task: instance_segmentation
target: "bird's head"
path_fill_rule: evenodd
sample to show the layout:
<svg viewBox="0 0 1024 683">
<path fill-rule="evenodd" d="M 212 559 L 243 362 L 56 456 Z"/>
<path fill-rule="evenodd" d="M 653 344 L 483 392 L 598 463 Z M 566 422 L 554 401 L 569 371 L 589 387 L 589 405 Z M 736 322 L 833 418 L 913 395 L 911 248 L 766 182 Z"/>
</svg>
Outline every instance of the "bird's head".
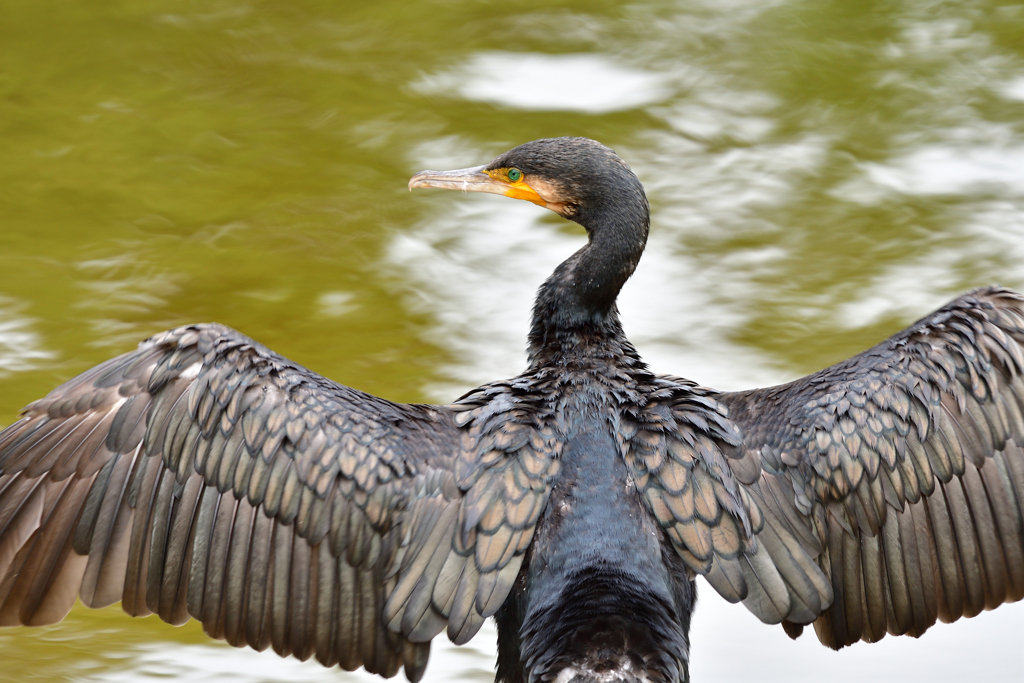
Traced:
<svg viewBox="0 0 1024 683">
<path fill-rule="evenodd" d="M 409 188 L 430 187 L 497 194 L 528 201 L 549 209 L 566 218 L 588 226 L 586 217 L 600 207 L 626 204 L 641 205 L 646 211 L 646 201 L 640 182 L 625 163 L 609 148 L 593 140 L 579 137 L 561 137 L 535 140 L 518 146 L 501 154 L 486 165 L 449 171 L 424 170 L 414 175 L 409 182 Z"/>
</svg>

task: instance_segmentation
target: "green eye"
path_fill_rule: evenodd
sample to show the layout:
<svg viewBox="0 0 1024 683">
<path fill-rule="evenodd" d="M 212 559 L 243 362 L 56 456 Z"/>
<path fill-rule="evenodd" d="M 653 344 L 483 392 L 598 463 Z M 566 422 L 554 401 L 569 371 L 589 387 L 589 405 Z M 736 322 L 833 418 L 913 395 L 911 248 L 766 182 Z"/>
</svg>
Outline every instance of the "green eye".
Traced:
<svg viewBox="0 0 1024 683">
<path fill-rule="evenodd" d="M 512 168 L 508 170 L 507 176 L 511 182 L 515 182 L 519 181 L 522 177 L 522 172 L 516 168 Z"/>
</svg>

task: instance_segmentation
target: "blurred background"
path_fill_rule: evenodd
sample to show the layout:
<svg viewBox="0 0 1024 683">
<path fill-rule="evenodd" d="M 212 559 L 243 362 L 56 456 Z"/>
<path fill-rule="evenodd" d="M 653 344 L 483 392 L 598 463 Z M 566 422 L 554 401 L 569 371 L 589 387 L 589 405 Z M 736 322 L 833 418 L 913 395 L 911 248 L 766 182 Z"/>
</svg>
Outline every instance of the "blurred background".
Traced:
<svg viewBox="0 0 1024 683">
<path fill-rule="evenodd" d="M 13 421 L 19 408 L 72 376 L 167 327 L 217 320 L 342 383 L 398 401 L 448 402 L 475 385 L 520 372 L 532 293 L 552 268 L 584 242 L 582 230 L 533 205 L 490 196 L 405 190 L 413 171 L 474 165 L 529 139 L 563 135 L 591 136 L 615 148 L 645 182 L 654 215 L 649 250 L 619 301 L 627 332 L 653 368 L 727 390 L 781 382 L 814 371 L 874 344 L 966 289 L 991 283 L 1024 289 L 1024 4 L 1007 2 L 729 0 L 549 3 L 546 9 L 468 0 L 247 2 L 243 0 L 4 0 L 0 16 L 0 425 Z M 1024 675 L 1024 603 L 926 633 L 831 653 L 808 634 L 795 643 L 704 587 L 692 633 L 694 681 L 1019 681 Z M 237 683 L 380 680 L 208 642 L 195 621 L 177 630 L 154 619 L 130 620 L 116 607 L 96 612 L 79 608 L 55 628 L 0 630 L 0 681 L 210 681 Z M 468 648 L 436 640 L 426 678 L 431 681 L 491 681 L 494 631 L 488 627 Z"/>
</svg>

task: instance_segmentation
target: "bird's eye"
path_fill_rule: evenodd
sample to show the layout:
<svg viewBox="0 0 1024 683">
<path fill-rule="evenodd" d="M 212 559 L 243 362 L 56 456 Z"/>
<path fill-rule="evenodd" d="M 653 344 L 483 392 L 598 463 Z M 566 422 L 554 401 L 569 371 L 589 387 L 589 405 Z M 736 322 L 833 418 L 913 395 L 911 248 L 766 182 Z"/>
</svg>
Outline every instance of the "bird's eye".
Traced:
<svg viewBox="0 0 1024 683">
<path fill-rule="evenodd" d="M 507 176 L 510 181 L 515 182 L 519 181 L 522 177 L 522 172 L 516 168 L 512 168 L 508 170 Z"/>
</svg>

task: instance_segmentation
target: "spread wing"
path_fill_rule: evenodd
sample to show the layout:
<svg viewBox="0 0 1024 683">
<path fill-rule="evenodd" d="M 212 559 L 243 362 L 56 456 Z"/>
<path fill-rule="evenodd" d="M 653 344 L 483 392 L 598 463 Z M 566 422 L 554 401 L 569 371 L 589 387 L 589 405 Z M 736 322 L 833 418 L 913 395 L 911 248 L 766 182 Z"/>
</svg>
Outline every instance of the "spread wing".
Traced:
<svg viewBox="0 0 1024 683">
<path fill-rule="evenodd" d="M 221 325 L 200 325 L 170 330 L 72 380 L 26 408 L 20 420 L 0 433 L 0 625 L 39 625 L 62 620 L 78 595 L 87 606 L 100 607 L 119 601 L 135 617 L 152 613 L 175 625 L 195 616 L 211 636 L 304 659 L 314 655 L 323 663 L 393 676 L 402 665 L 412 682 L 423 676 L 431 638 L 444 628 L 455 642 L 466 642 L 505 599 L 516 576 L 557 467 L 552 434 L 538 432 L 527 413 L 514 412 L 502 386 L 485 387 L 449 407 L 394 404 L 326 380 Z"/>
<path fill-rule="evenodd" d="M 782 608 L 767 621 L 785 619 L 791 636 L 812 619 L 821 642 L 836 648 L 861 640 L 875 642 L 887 633 L 920 635 L 938 619 L 949 622 L 1024 596 L 1024 297 L 1005 289 L 987 288 L 963 296 L 881 344 L 846 361 L 784 386 L 716 395 L 743 438 L 730 463 L 738 473 L 755 461 L 763 471 L 743 489 L 763 519 L 756 556 L 767 557 L 785 580 L 788 595 L 778 598 Z M 813 579 L 819 568 L 828 582 L 818 609 L 799 596 L 800 574 Z"/>
</svg>

